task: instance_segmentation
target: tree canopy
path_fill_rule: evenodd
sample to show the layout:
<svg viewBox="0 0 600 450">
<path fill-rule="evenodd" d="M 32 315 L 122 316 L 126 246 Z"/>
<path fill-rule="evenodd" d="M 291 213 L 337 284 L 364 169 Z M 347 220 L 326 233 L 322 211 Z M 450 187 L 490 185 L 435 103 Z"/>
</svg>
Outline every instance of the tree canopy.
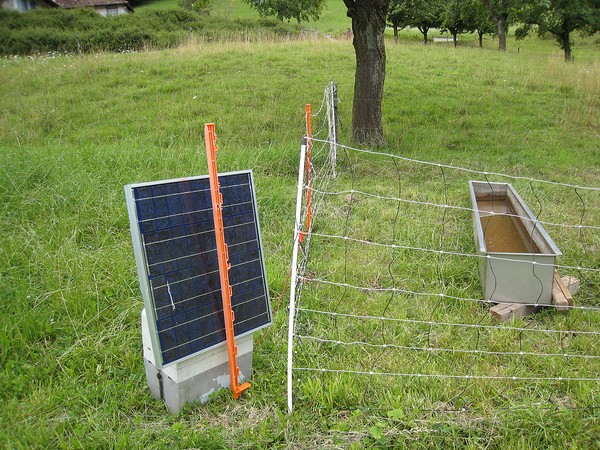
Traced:
<svg viewBox="0 0 600 450">
<path fill-rule="evenodd" d="M 600 0 L 529 0 L 523 7 L 521 18 L 523 25 L 517 29 L 517 38 L 524 38 L 533 28 L 537 28 L 538 34 L 543 35 L 550 33 L 554 35 L 564 53 L 565 61 L 572 62 L 572 50 L 571 33 L 576 30 L 580 31 L 583 35 L 592 35 L 600 30 Z"/>
<path fill-rule="evenodd" d="M 444 0 L 391 0 L 389 8 L 388 20 L 395 31 L 395 35 L 397 39 L 397 29 L 408 27 L 416 28 L 423 34 L 424 42 L 426 45 L 428 41 L 428 31 L 432 28 L 439 28 L 442 24 L 442 14 L 445 2 Z"/>
<path fill-rule="evenodd" d="M 274 16 L 281 20 L 295 19 L 300 23 L 304 21 L 318 20 L 324 6 L 325 0 L 245 0 L 243 1 L 258 11 L 261 16 Z"/>
<path fill-rule="evenodd" d="M 483 35 L 496 33 L 496 25 L 491 14 L 485 5 L 481 0 L 464 0 L 462 9 L 463 19 L 465 22 L 466 31 L 471 32 L 477 32 L 479 39 L 479 46 L 483 48 Z"/>
<path fill-rule="evenodd" d="M 467 3 L 462 0 L 449 0 L 444 3 L 441 11 L 440 20 L 442 28 L 450 32 L 453 38 L 453 42 L 455 47 L 457 46 L 457 36 L 458 34 L 468 30 L 469 25 L 466 19 L 468 17 L 467 13 L 469 9 Z"/>
</svg>

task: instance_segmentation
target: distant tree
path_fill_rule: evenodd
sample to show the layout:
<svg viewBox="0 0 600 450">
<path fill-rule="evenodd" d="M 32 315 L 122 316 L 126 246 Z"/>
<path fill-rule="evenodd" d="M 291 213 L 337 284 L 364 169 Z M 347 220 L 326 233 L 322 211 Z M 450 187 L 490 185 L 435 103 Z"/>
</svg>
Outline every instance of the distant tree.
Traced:
<svg viewBox="0 0 600 450">
<path fill-rule="evenodd" d="M 543 35 L 550 33 L 554 35 L 564 53 L 565 61 L 573 62 L 571 35 L 573 31 L 578 30 L 584 35 L 593 35 L 600 30 L 600 0 L 530 0 L 523 9 L 521 17 L 523 24 L 516 30 L 517 38 L 524 38 L 533 27 L 537 27 L 538 34 Z"/>
<path fill-rule="evenodd" d="M 386 26 L 386 21 L 390 0 L 344 0 L 347 10 L 347 16 L 352 19 L 353 42 L 356 58 L 356 66 L 353 103 L 352 130 L 353 139 L 361 144 L 384 145 L 384 140 L 382 126 L 382 104 L 386 65 L 386 57 L 384 41 L 384 33 Z"/>
<path fill-rule="evenodd" d="M 493 19 L 496 24 L 499 41 L 499 51 L 506 51 L 506 38 L 508 27 L 508 22 L 511 14 L 514 14 L 515 8 L 529 0 L 482 0 L 484 5 L 487 7 Z"/>
<path fill-rule="evenodd" d="M 455 48 L 457 45 L 457 35 L 467 30 L 468 24 L 465 20 L 465 10 L 466 2 L 463 0 L 447 0 L 442 9 L 440 17 L 442 28 L 449 31 L 453 38 L 453 44 Z"/>
<path fill-rule="evenodd" d="M 483 48 L 483 36 L 486 34 L 495 34 L 496 30 L 496 27 L 488 10 L 481 0 L 464 0 L 462 11 L 466 29 L 467 32 L 473 32 L 478 34 L 479 47 Z"/>
<path fill-rule="evenodd" d="M 261 16 L 274 16 L 281 20 L 296 19 L 298 23 L 305 21 L 318 20 L 325 4 L 325 0 L 242 0 L 253 8 L 256 9 Z"/>
<path fill-rule="evenodd" d="M 410 15 L 410 11 L 407 5 L 408 2 L 404 0 L 391 0 L 388 12 L 387 23 L 388 21 L 388 26 L 392 27 L 393 31 L 394 39 L 395 43 L 398 43 L 398 30 L 408 26 L 409 19 Z"/>
<path fill-rule="evenodd" d="M 395 36 L 397 39 L 397 30 L 407 27 L 417 28 L 422 33 L 424 45 L 428 43 L 428 33 L 431 28 L 437 28 L 441 27 L 441 16 L 445 2 L 444 0 L 391 0 L 389 9 L 388 20 L 390 24 L 394 29 Z"/>
</svg>

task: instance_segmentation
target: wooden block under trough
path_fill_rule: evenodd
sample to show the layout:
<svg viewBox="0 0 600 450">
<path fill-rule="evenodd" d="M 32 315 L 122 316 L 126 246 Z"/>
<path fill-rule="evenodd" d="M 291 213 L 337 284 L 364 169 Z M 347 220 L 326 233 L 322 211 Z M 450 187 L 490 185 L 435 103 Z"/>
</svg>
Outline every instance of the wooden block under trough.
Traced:
<svg viewBox="0 0 600 450">
<path fill-rule="evenodd" d="M 504 322 L 512 320 L 514 318 L 518 318 L 536 313 L 541 309 L 541 306 L 524 305 L 519 303 L 501 303 L 491 307 L 490 312 L 493 320 L 497 322 Z"/>
<path fill-rule="evenodd" d="M 575 295 L 579 289 L 580 285 L 580 281 L 578 278 L 570 276 L 564 276 L 560 278 L 562 282 L 563 285 L 568 289 L 571 294 L 571 295 Z"/>
<path fill-rule="evenodd" d="M 554 279 L 552 293 L 552 301 L 556 308 L 557 311 L 565 311 L 573 306 L 573 298 L 571 293 L 567 287 L 563 283 L 557 271 L 554 271 Z"/>
<path fill-rule="evenodd" d="M 579 279 L 569 276 L 559 277 L 558 272 L 555 271 L 554 276 L 553 291 L 552 296 L 553 304 L 557 306 L 556 310 L 561 311 L 565 311 L 573 306 L 573 295 L 578 291 L 580 284 Z M 501 303 L 492 307 L 490 311 L 492 318 L 497 322 L 504 322 L 532 314 L 536 313 L 543 307 L 539 306 L 525 305 L 518 303 Z"/>
</svg>

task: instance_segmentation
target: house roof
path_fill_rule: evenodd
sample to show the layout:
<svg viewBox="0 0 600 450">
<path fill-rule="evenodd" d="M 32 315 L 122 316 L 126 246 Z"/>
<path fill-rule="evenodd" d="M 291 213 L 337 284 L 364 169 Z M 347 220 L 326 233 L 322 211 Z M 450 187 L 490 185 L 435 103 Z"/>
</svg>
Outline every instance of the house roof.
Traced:
<svg viewBox="0 0 600 450">
<path fill-rule="evenodd" d="M 133 9 L 127 0 L 53 0 L 53 4 L 54 3 L 63 8 L 68 9 L 87 7 L 104 6 L 113 6 L 122 5 L 131 11 L 133 11 Z"/>
</svg>

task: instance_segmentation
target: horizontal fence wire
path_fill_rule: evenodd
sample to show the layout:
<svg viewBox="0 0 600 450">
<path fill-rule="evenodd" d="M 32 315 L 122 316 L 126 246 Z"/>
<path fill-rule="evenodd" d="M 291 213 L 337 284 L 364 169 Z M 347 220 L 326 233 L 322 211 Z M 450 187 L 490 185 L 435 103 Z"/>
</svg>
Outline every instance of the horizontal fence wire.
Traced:
<svg viewBox="0 0 600 450">
<path fill-rule="evenodd" d="M 346 289 L 350 289 L 365 292 L 392 293 L 408 294 L 413 296 L 428 297 L 461 301 L 491 304 L 497 304 L 498 301 L 475 298 L 462 297 L 454 296 L 443 293 L 422 292 L 392 287 L 375 287 L 359 286 L 346 283 L 332 281 L 310 277 L 303 276 L 299 278 L 302 282 L 335 286 Z M 548 304 L 541 305 L 537 302 L 531 303 L 518 303 L 524 306 L 533 306 L 531 307 L 543 306 L 549 308 L 566 308 L 575 310 L 600 312 L 600 307 L 580 305 L 574 305 L 566 307 L 562 305 Z"/>
<path fill-rule="evenodd" d="M 314 193 L 326 196 L 355 195 L 355 194 L 382 200 L 386 200 L 396 202 L 407 203 L 422 206 L 451 209 L 471 212 L 473 213 L 488 212 L 488 211 L 454 205 L 441 204 L 437 203 L 414 200 L 380 195 L 358 190 L 323 191 L 317 188 L 312 188 Z M 528 217 L 516 214 L 504 213 L 503 216 L 517 218 L 531 222 L 533 222 L 547 226 L 551 226 L 568 228 L 581 229 L 600 230 L 600 226 L 590 225 L 557 223 L 544 221 L 540 220 L 534 221 Z"/>
<path fill-rule="evenodd" d="M 305 367 L 296 367 L 295 370 L 300 371 L 309 371 L 325 373 L 350 374 L 361 375 L 393 377 L 435 378 L 442 379 L 486 380 L 500 380 L 523 381 L 566 381 L 564 382 L 574 381 L 595 382 L 600 381 L 599 377 L 538 377 L 516 376 L 473 375 L 432 374 L 418 373 L 379 372 L 373 371 L 348 370 Z"/>
<path fill-rule="evenodd" d="M 335 239 L 367 245 L 392 249 L 412 250 L 422 252 L 433 253 L 439 255 L 461 256 L 464 257 L 511 262 L 518 264 L 524 264 L 567 269 L 571 269 L 581 271 L 600 272 L 600 268 L 573 266 L 545 263 L 541 263 L 534 260 L 530 260 L 514 259 L 489 255 L 464 253 L 451 251 L 439 250 L 401 245 L 380 243 L 354 238 L 347 236 L 325 234 L 321 233 L 311 232 L 310 235 L 331 239 Z"/>
<path fill-rule="evenodd" d="M 323 311 L 305 308 L 297 308 L 298 311 L 310 313 L 328 315 L 334 317 L 345 317 L 359 319 L 383 321 L 398 322 L 414 324 L 440 326 L 470 328 L 476 328 L 488 330 L 516 331 L 519 332 L 544 333 L 571 334 L 577 334 L 599 336 L 600 331 L 592 331 L 565 329 L 566 330 L 518 327 L 503 325 L 490 325 L 467 323 L 440 322 L 432 320 L 427 321 L 419 320 L 395 318 L 382 316 L 376 316 L 349 314 L 327 311 Z"/>
<path fill-rule="evenodd" d="M 498 172 L 477 170 L 458 166 L 432 162 L 409 158 L 398 155 L 353 147 L 341 144 L 337 144 L 338 148 L 347 150 L 359 153 L 385 157 L 399 160 L 416 164 L 460 171 L 471 174 L 476 174 L 486 176 L 496 176 L 516 180 L 521 180 L 538 183 L 565 187 L 582 190 L 586 190 L 600 192 L 600 187 L 577 185 L 528 177 L 504 174 Z M 329 145 L 330 141 L 315 138 L 311 139 L 315 142 L 320 142 Z"/>
<path fill-rule="evenodd" d="M 600 359 L 600 356 L 592 355 L 584 355 L 565 353 L 546 353 L 522 351 L 516 352 L 489 351 L 473 349 L 463 349 L 436 347 L 421 347 L 405 346 L 393 344 L 377 344 L 361 341 L 344 341 L 328 339 L 304 335 L 296 335 L 297 338 L 304 340 L 312 340 L 321 343 L 326 343 L 338 345 L 357 346 L 363 346 L 382 349 L 390 348 L 404 350 L 429 352 L 433 352 L 437 353 L 442 352 L 493 355 L 520 356 L 549 357 L 572 358 L 595 359 Z"/>
</svg>

